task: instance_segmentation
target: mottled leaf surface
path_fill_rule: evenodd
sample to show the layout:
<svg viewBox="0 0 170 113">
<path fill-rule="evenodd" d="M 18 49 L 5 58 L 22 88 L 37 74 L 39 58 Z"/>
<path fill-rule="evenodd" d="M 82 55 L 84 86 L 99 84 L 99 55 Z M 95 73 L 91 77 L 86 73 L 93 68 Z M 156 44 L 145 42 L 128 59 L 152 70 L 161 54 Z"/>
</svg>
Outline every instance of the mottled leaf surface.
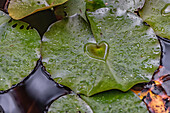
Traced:
<svg viewBox="0 0 170 113">
<path fill-rule="evenodd" d="M 88 113 L 93 113 L 93 112 L 89 105 L 83 100 L 78 96 L 74 94 L 70 94 L 70 95 L 63 96 L 58 99 L 57 100 L 53 102 L 48 111 L 50 113 L 67 113 L 65 112 L 70 113 L 79 113 L 79 112 L 83 113 L 87 112 Z"/>
<path fill-rule="evenodd" d="M 106 0 L 104 1 L 107 7 L 109 6 L 110 7 L 115 8 L 119 8 L 123 10 L 134 11 L 135 11 L 139 8 L 142 8 L 144 4 L 145 0 Z"/>
<path fill-rule="evenodd" d="M 77 13 L 78 14 L 79 14 L 86 20 L 87 20 L 86 17 L 85 13 L 86 9 L 86 4 L 85 0 L 70 0 L 64 4 L 61 5 L 56 7 L 55 12 L 56 17 L 60 17 L 71 16 Z"/>
<path fill-rule="evenodd" d="M 75 95 L 67 95 L 60 98 L 54 102 L 51 106 L 49 110 L 49 113 L 59 113 L 57 112 L 64 113 L 79 113 L 77 112 L 86 113 L 139 113 L 137 112 L 143 113 L 147 113 L 147 109 L 145 105 L 138 97 L 133 94 L 133 92 L 129 91 L 125 93 L 115 90 L 111 90 L 113 91 L 102 92 L 104 93 L 97 94 L 91 97 L 87 97 L 82 95 L 79 97 Z"/>
<path fill-rule="evenodd" d="M 19 20 L 17 19 L 21 19 L 25 17 L 38 11 L 39 11 L 43 10 L 48 9 L 54 6 L 60 5 L 66 2 L 68 0 L 10 0 L 9 6 L 8 9 L 9 15 L 13 18 Z"/>
<path fill-rule="evenodd" d="M 144 4 L 145 0 L 86 0 L 87 4 L 87 8 L 88 10 L 95 11 L 97 9 L 104 7 L 108 7 L 114 10 L 118 8 L 118 9 L 131 11 L 135 11 L 139 8 L 142 8 Z"/>
<path fill-rule="evenodd" d="M 147 82 L 151 78 L 152 74 L 156 69 L 159 63 L 159 45 L 156 37 L 151 28 L 142 24 L 140 18 L 130 13 L 117 17 L 113 14 L 111 14 L 109 9 L 102 8 L 92 14 L 88 13 L 89 18 L 95 38 L 94 39 L 90 29 L 87 23 L 83 20 L 81 16 L 76 15 L 57 22 L 50 27 L 48 32 L 46 32 L 43 39 L 42 50 L 42 55 L 44 64 L 47 70 L 57 82 L 70 88 L 77 93 L 88 95 L 92 95 L 100 92 L 112 89 L 119 89 L 123 91 L 127 91 L 134 85 L 141 82 Z M 90 50 L 86 48 L 88 44 L 93 44 Z M 103 43 L 107 44 L 102 47 L 98 46 Z M 103 48 L 109 49 L 104 51 Z M 101 57 L 105 57 L 104 59 Z"/>
<path fill-rule="evenodd" d="M 153 28 L 156 34 L 162 37 L 170 39 L 170 0 L 146 0 L 144 7 L 139 11 L 139 13 L 143 20 Z"/>
<path fill-rule="evenodd" d="M 40 38 L 36 30 L 34 29 L 30 29 L 28 30 L 26 29 L 28 25 L 27 23 L 17 21 L 13 21 L 9 23 L 8 22 L 10 18 L 4 13 L 0 11 L 0 90 L 4 90 L 9 88 L 14 84 L 18 83 L 32 71 L 39 57 L 40 49 Z"/>
</svg>

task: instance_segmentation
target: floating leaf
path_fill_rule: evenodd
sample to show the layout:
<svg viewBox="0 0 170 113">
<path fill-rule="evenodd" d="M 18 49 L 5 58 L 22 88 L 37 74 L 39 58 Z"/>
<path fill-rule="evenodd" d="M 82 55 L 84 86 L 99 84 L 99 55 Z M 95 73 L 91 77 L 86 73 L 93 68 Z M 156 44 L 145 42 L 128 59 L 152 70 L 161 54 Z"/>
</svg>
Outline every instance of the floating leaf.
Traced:
<svg viewBox="0 0 170 113">
<path fill-rule="evenodd" d="M 135 11 L 139 8 L 142 8 L 145 2 L 145 0 L 105 0 L 105 3 L 108 8 L 108 6 L 114 8 L 119 8 L 123 10 L 134 11 Z"/>
<path fill-rule="evenodd" d="M 139 112 L 143 113 L 147 113 L 147 109 L 144 103 L 136 96 L 130 91 L 124 93 L 120 91 L 114 90 L 110 91 L 109 91 L 98 94 L 91 97 L 87 97 L 82 95 L 79 97 L 75 95 L 67 95 L 60 98 L 54 102 L 51 106 L 49 110 L 49 113 L 67 113 L 75 113 L 79 112 L 84 113 L 122 113 L 135 113 Z"/>
<path fill-rule="evenodd" d="M 89 105 L 78 96 L 73 94 L 69 95 L 66 95 L 61 97 L 54 102 L 50 107 L 48 111 L 48 113 L 81 113 L 79 112 L 83 113 L 87 112 L 88 113 L 93 113 L 93 112 Z"/>
<path fill-rule="evenodd" d="M 50 27 L 48 32 L 46 32 L 43 40 L 42 49 L 42 55 L 44 64 L 47 70 L 57 82 L 70 88 L 77 93 L 83 93 L 81 94 L 92 95 L 104 91 L 112 89 L 119 89 L 123 91 L 127 91 L 134 85 L 141 82 L 147 82 L 151 78 L 152 74 L 156 69 L 159 63 L 159 45 L 157 39 L 152 31 L 148 26 L 144 26 L 141 22 L 140 18 L 130 13 L 128 13 L 120 17 L 116 17 L 114 14 L 110 14 L 109 10 L 110 9 L 106 8 L 94 13 L 94 15 L 90 15 L 90 12 L 88 15 L 92 28 L 95 38 L 94 39 L 89 26 L 80 16 L 76 15 L 62 20 L 57 22 Z M 96 47 L 91 50 L 91 56 L 87 53 L 86 48 L 87 44 L 99 44 L 104 41 L 108 45 L 108 49 L 106 52 L 107 56 L 105 60 L 100 60 L 102 59 L 98 58 L 91 57 L 97 53 L 92 53 L 92 50 L 96 51 Z M 97 14 L 102 11 L 102 14 Z"/>
<path fill-rule="evenodd" d="M 142 8 L 144 4 L 145 0 L 86 0 L 87 4 L 87 9 L 90 11 L 94 11 L 100 8 L 109 7 L 113 9 L 113 10 L 118 8 L 118 9 L 131 11 L 135 11 L 139 8 Z"/>
<path fill-rule="evenodd" d="M 86 7 L 88 11 L 94 11 L 100 8 L 105 7 L 106 7 L 106 6 L 103 1 L 104 0 L 85 0 L 86 2 Z"/>
<path fill-rule="evenodd" d="M 10 86 L 19 82 L 32 71 L 34 67 L 36 62 L 39 58 L 40 48 L 40 38 L 36 30 L 32 29 L 29 29 L 29 27 L 27 23 L 17 21 L 13 21 L 9 23 L 6 21 L 9 21 L 10 17 L 9 17 L 4 13 L 1 10 L 0 13 L 0 60 L 0 90 L 4 90 L 9 88 L 12 87 Z"/>
<path fill-rule="evenodd" d="M 60 5 L 66 2 L 68 0 L 11 0 L 8 8 L 9 15 L 14 19 L 21 19 L 25 17 L 38 11 L 39 11 L 43 10 L 48 9 L 54 6 Z"/>
<path fill-rule="evenodd" d="M 160 36 L 165 38 L 169 38 L 170 40 L 170 1 L 168 0 L 146 0 L 144 7 L 140 11 L 139 13 L 143 20 L 153 28 L 156 34 Z"/>
<path fill-rule="evenodd" d="M 56 7 L 55 10 L 55 14 L 58 20 L 59 18 L 59 20 L 65 17 L 66 16 L 71 16 L 77 13 L 78 14 L 79 14 L 86 20 L 87 20 L 86 17 L 85 13 L 86 9 L 86 4 L 85 0 L 70 0 L 64 4 L 61 5 Z"/>
</svg>

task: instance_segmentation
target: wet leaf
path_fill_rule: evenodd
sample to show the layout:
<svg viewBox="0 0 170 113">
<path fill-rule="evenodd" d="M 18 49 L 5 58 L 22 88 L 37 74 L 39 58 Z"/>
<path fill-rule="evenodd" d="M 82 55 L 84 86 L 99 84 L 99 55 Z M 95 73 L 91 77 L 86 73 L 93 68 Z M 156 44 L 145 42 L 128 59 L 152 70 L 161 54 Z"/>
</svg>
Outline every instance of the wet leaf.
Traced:
<svg viewBox="0 0 170 113">
<path fill-rule="evenodd" d="M 78 14 L 79 14 L 86 20 L 87 20 L 86 17 L 85 13 L 86 9 L 86 4 L 85 0 L 69 0 L 69 1 L 62 5 L 56 7 L 55 10 L 55 14 L 57 18 L 58 19 L 60 20 L 61 19 L 68 16 L 71 16 L 77 13 Z"/>
<path fill-rule="evenodd" d="M 114 90 L 111 91 L 109 91 L 98 94 L 91 97 L 88 97 L 81 95 L 80 94 L 81 98 L 75 95 L 67 95 L 60 98 L 54 102 L 51 106 L 49 110 L 49 113 L 54 113 L 58 112 L 69 113 L 102 113 L 135 113 L 139 112 L 143 113 L 147 113 L 147 109 L 144 103 L 136 96 L 130 91 L 124 93 L 120 91 Z"/>
<path fill-rule="evenodd" d="M 94 11 L 100 8 L 105 7 L 106 7 L 106 6 L 103 1 L 104 0 L 85 0 L 86 2 L 86 7 L 88 11 Z"/>
<path fill-rule="evenodd" d="M 144 4 L 145 0 L 106 0 L 105 3 L 107 6 L 108 8 L 108 6 L 114 8 L 119 8 L 123 10 L 134 11 L 135 11 L 139 8 L 142 8 Z"/>
<path fill-rule="evenodd" d="M 40 38 L 36 30 L 35 29 L 31 29 L 27 30 L 29 28 L 27 23 L 17 21 L 7 22 L 11 19 L 6 14 L 1 11 L 0 12 L 0 59 L 0 90 L 4 90 L 10 88 L 11 86 L 12 85 L 18 83 L 26 76 L 32 71 L 39 57 L 40 50 Z"/>
<path fill-rule="evenodd" d="M 159 45 L 157 39 L 154 34 L 151 28 L 142 24 L 140 18 L 130 13 L 128 13 L 120 17 L 117 17 L 109 12 L 108 8 L 104 9 L 101 9 L 93 15 L 89 13 L 89 18 L 95 38 L 93 38 L 90 28 L 86 22 L 80 16 L 76 15 L 57 22 L 50 27 L 48 32 L 46 32 L 43 39 L 42 50 L 42 55 L 44 64 L 47 70 L 57 82 L 70 88 L 77 93 L 88 95 L 92 95 L 100 92 L 112 89 L 119 89 L 123 91 L 127 91 L 134 85 L 141 82 L 145 82 L 149 80 L 152 76 L 152 74 L 156 69 L 159 63 Z M 98 53 L 97 46 L 103 43 L 102 42 L 107 44 L 107 46 L 103 46 Z M 89 51 L 87 45 L 92 44 L 94 45 L 89 47 L 91 48 Z M 106 58 L 102 59 L 103 55 L 106 55 Z M 104 11 L 100 15 L 97 13 Z"/>
<path fill-rule="evenodd" d="M 170 40 L 170 20 L 169 22 L 170 18 L 170 1 L 168 0 L 146 0 L 144 7 L 141 9 L 139 13 L 143 20 L 153 28 L 156 34 L 160 36 L 165 38 L 169 38 Z"/>
<path fill-rule="evenodd" d="M 14 19 L 21 19 L 25 17 L 38 11 L 39 11 L 43 10 L 48 9 L 54 6 L 60 5 L 66 2 L 67 1 L 69 0 L 11 0 L 8 8 L 9 15 Z"/>
<path fill-rule="evenodd" d="M 108 7 L 114 10 L 118 8 L 118 9 L 131 11 L 135 11 L 139 8 L 142 8 L 144 4 L 145 0 L 86 0 L 87 4 L 87 9 L 90 11 L 94 11 L 100 8 L 107 7 Z"/>
<path fill-rule="evenodd" d="M 89 113 L 93 113 L 93 112 L 89 105 L 83 100 L 78 96 L 74 94 L 69 94 L 71 95 L 66 95 L 61 97 L 55 101 L 53 103 L 50 107 L 48 111 L 50 113 L 85 113 L 85 112 Z"/>
<path fill-rule="evenodd" d="M 104 92 L 93 96 L 91 97 L 82 96 L 82 99 L 91 107 L 94 112 L 94 113 L 98 113 L 102 111 L 104 113 L 135 113 L 139 112 L 143 113 L 147 113 L 147 111 L 146 107 L 142 101 L 136 96 L 132 93 L 134 92 L 129 91 L 125 93 L 124 93 L 120 91 L 114 90 L 112 91 Z"/>
</svg>

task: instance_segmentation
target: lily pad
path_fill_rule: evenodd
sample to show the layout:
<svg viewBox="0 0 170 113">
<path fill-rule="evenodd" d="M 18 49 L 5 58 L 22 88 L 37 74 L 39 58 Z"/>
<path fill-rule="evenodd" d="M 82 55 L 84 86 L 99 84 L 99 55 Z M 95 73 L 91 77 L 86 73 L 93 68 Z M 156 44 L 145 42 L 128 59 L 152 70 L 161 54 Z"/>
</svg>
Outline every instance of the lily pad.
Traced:
<svg viewBox="0 0 170 113">
<path fill-rule="evenodd" d="M 139 8 L 142 8 L 145 2 L 145 0 L 105 0 L 105 3 L 108 8 L 108 6 L 114 8 L 119 8 L 123 10 L 134 11 L 135 11 Z"/>
<path fill-rule="evenodd" d="M 106 7 L 106 6 L 103 1 L 104 0 L 85 0 L 86 2 L 86 7 L 88 11 L 94 11 L 100 8 L 105 7 Z"/>
<path fill-rule="evenodd" d="M 67 113 L 79 113 L 77 112 L 86 113 L 136 113 L 138 112 L 143 113 L 147 113 L 147 109 L 145 105 L 137 96 L 132 93 L 134 92 L 129 91 L 125 93 L 115 90 L 111 90 L 113 91 L 109 91 L 98 94 L 91 97 L 87 97 L 82 95 L 79 97 L 75 95 L 67 95 L 60 98 L 54 102 L 51 106 L 49 110 L 49 113 Z"/>
<path fill-rule="evenodd" d="M 87 21 L 85 13 L 86 9 L 86 4 L 85 0 L 70 0 L 64 4 L 61 5 L 56 7 L 55 10 L 55 14 L 58 20 L 59 18 L 59 20 L 65 17 L 66 16 L 71 16 L 77 13 L 78 14 L 79 14 Z"/>
<path fill-rule="evenodd" d="M 110 10 L 107 8 L 103 8 L 93 13 L 88 13 L 88 17 L 95 37 L 94 39 L 89 25 L 81 16 L 77 15 L 72 16 L 64 19 L 53 24 L 45 34 L 43 38 L 42 49 L 42 55 L 44 64 L 47 70 L 57 82 L 70 88 L 77 93 L 88 95 L 92 95 L 100 92 L 112 89 L 119 89 L 123 91 L 127 91 L 134 85 L 138 83 L 144 82 L 148 82 L 152 76 L 153 73 L 157 68 L 159 64 L 160 47 L 156 37 L 151 28 L 142 24 L 141 19 L 135 15 L 130 13 L 117 17 L 116 14 L 110 13 Z M 108 46 L 107 55 L 106 59 L 103 60 L 99 58 L 92 57 L 95 53 L 91 52 L 91 57 L 85 49 L 88 44 L 101 44 L 101 42 L 105 42 Z M 95 48 L 91 47 L 95 52 Z"/>
<path fill-rule="evenodd" d="M 48 113 L 85 113 L 85 112 L 89 113 L 93 113 L 93 112 L 89 105 L 83 100 L 78 96 L 74 94 L 69 94 L 71 95 L 66 95 L 61 97 L 54 102 L 50 107 L 48 111 Z"/>
<path fill-rule="evenodd" d="M 126 11 L 124 10 L 132 11 L 136 11 L 138 8 L 142 8 L 145 2 L 145 0 L 86 0 L 87 4 L 87 9 L 91 11 L 94 11 L 100 8 L 108 7 L 113 9 L 113 10 L 118 8 L 119 9 Z"/>
<path fill-rule="evenodd" d="M 144 7 L 139 11 L 139 13 L 143 20 L 153 28 L 156 34 L 162 37 L 170 39 L 170 0 L 146 0 Z"/>
<path fill-rule="evenodd" d="M 35 29 L 28 29 L 28 24 L 18 21 L 13 21 L 9 23 L 10 17 L 1 11 L 0 12 L 0 59 L 0 90 L 4 90 L 9 88 L 14 84 L 18 83 L 32 71 L 35 65 L 37 60 L 39 59 L 40 47 L 40 37 Z"/>
<path fill-rule="evenodd" d="M 51 8 L 54 6 L 60 5 L 66 2 L 67 1 L 69 0 L 10 0 L 9 6 L 8 9 L 9 15 L 14 19 L 21 19 L 25 17 L 38 11 L 39 11 Z"/>
</svg>

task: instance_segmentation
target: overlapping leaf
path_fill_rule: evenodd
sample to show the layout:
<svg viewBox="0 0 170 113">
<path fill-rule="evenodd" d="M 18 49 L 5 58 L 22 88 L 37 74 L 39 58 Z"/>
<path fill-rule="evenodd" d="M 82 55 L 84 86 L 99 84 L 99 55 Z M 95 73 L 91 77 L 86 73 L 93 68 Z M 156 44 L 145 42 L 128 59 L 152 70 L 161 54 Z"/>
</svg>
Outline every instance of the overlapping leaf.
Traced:
<svg viewBox="0 0 170 113">
<path fill-rule="evenodd" d="M 138 83 L 143 82 L 149 81 L 149 78 L 151 78 L 152 74 L 156 69 L 159 63 L 159 45 L 157 39 L 152 31 L 152 29 L 147 26 L 143 25 L 140 18 L 135 15 L 130 13 L 126 13 L 121 16 L 117 16 L 107 8 L 102 8 L 93 13 L 88 13 L 88 17 L 91 25 L 93 33 L 95 38 L 93 38 L 90 28 L 86 22 L 80 16 L 76 15 L 57 22 L 51 26 L 49 30 L 45 35 L 42 48 L 42 53 L 43 61 L 47 69 L 55 80 L 59 83 L 63 85 L 67 86 L 77 93 L 83 93 L 81 94 L 92 95 L 104 91 L 112 89 L 119 89 L 125 91 L 129 89 L 134 85 Z M 87 45 L 90 45 L 91 50 L 87 49 Z M 102 43 L 106 46 L 101 47 Z"/>
<path fill-rule="evenodd" d="M 57 18 L 60 19 L 61 19 L 66 16 L 71 16 L 77 13 L 78 14 L 79 14 L 86 20 L 87 20 L 85 14 L 86 8 L 86 4 L 85 0 L 69 0 L 69 1 L 62 5 L 56 7 L 55 12 Z"/>
<path fill-rule="evenodd" d="M 170 0 L 146 0 L 144 7 L 139 11 L 140 15 L 144 21 L 148 23 L 154 30 L 156 34 L 160 36 L 165 38 L 169 38 L 170 40 Z"/>
<path fill-rule="evenodd" d="M 70 113 L 79 113 L 79 112 L 83 113 L 87 112 L 88 113 L 93 113 L 93 112 L 89 105 L 83 100 L 78 96 L 74 94 L 70 94 L 70 95 L 63 96 L 56 100 L 50 107 L 48 112 L 51 113 L 67 113 L 65 112 Z"/>
<path fill-rule="evenodd" d="M 86 0 L 88 8 L 87 6 L 88 11 L 89 10 L 94 11 L 97 9 L 104 7 L 109 7 L 113 9 L 114 10 L 116 8 L 123 9 L 121 10 L 135 11 L 139 8 L 142 8 L 144 4 L 145 0 Z"/>
<path fill-rule="evenodd" d="M 28 24 L 24 23 L 25 22 L 13 21 L 9 23 L 7 22 L 11 19 L 6 14 L 1 11 L 0 12 L 0 90 L 4 90 L 9 88 L 14 84 L 18 83 L 26 76 L 32 71 L 39 57 L 40 49 L 40 38 L 37 32 L 33 29 L 29 29 Z"/>
<path fill-rule="evenodd" d="M 10 3 L 8 9 L 9 14 L 12 18 L 16 19 L 20 19 L 34 13 L 38 11 L 44 10 L 50 8 L 54 6 L 60 5 L 66 2 L 68 0 L 10 0 Z"/>
<path fill-rule="evenodd" d="M 94 8 L 93 3 L 98 0 L 91 0 L 93 1 L 86 0 L 87 3 L 92 3 L 93 10 L 87 11 L 87 16 L 90 23 L 87 23 L 85 15 L 85 4 L 84 0 L 78 1 L 71 0 L 62 6 L 63 9 L 67 5 L 67 8 L 63 10 L 71 17 L 66 18 L 53 24 L 43 38 L 42 52 L 43 60 L 48 72 L 50 72 L 55 80 L 61 84 L 67 86 L 77 93 L 84 94 L 88 96 L 104 91 L 112 89 L 119 89 L 123 91 L 127 91 L 134 85 L 141 82 L 145 82 L 149 81 L 153 73 L 159 65 L 159 55 L 160 48 L 156 37 L 151 28 L 147 26 L 143 25 L 141 18 L 134 14 L 126 11 L 133 11 L 142 6 L 144 2 L 139 0 L 129 1 L 122 0 L 118 1 L 114 0 L 109 0 L 98 2 L 99 7 Z M 27 24 L 21 22 L 15 21 L 11 23 L 7 23 L 10 18 L 3 13 L 1 13 L 0 22 L 0 28 L 2 32 L 0 32 L 1 39 L 0 50 L 0 59 L 1 63 L 0 68 L 0 81 L 7 81 L 0 85 L 2 89 L 7 88 L 21 80 L 24 76 L 28 75 L 34 66 L 34 62 L 38 60 L 39 44 L 38 42 L 39 38 L 35 30 L 26 30 Z M 117 112 L 147 112 L 146 108 L 141 103 L 130 91 L 125 93 L 118 91 L 111 91 L 88 97 L 81 95 L 81 98 L 75 95 L 68 95 L 61 98 L 52 105 L 50 112 L 89 112 L 104 112 L 108 113 Z M 39 1 L 32 0 L 27 1 L 11 0 L 9 11 L 10 15 L 15 19 L 19 19 L 38 11 L 57 5 L 62 4 L 68 0 L 63 0 Z M 77 15 L 71 16 L 78 12 L 81 16 Z M 76 5 L 80 6 L 75 8 L 72 6 Z M 169 6 L 165 5 L 164 10 Z M 21 13 L 17 13 L 17 11 L 21 11 Z M 12 24 L 15 28 L 11 28 Z M 57 9 L 55 14 L 58 14 Z M 30 3 L 32 8 L 29 7 Z M 168 17 L 167 15 L 162 15 Z"/>
<path fill-rule="evenodd" d="M 79 112 L 84 113 L 122 113 L 136 113 L 138 112 L 143 113 L 147 113 L 147 109 L 144 103 L 142 103 L 142 101 L 130 91 L 129 91 L 125 93 L 115 90 L 111 91 L 105 92 L 92 96 L 93 97 L 88 97 L 81 95 L 79 96 L 81 97 L 74 95 L 67 95 L 60 98 L 54 102 L 51 106 L 49 110 L 49 113 L 57 113 L 55 112 L 64 113 L 75 113 Z"/>
</svg>

